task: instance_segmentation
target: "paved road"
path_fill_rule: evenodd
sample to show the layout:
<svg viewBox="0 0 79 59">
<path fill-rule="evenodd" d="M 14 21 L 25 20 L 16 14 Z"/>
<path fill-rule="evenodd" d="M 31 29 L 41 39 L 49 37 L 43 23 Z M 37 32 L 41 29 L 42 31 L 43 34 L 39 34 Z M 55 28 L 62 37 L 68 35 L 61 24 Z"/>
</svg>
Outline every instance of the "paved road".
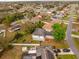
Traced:
<svg viewBox="0 0 79 59">
<path fill-rule="evenodd" d="M 67 29 L 66 35 L 66 39 L 71 49 L 77 57 L 77 59 L 79 59 L 79 52 L 76 48 L 73 41 L 71 36 L 72 28 L 72 24 L 73 18 L 71 18 L 70 17 L 69 22 Z"/>
</svg>

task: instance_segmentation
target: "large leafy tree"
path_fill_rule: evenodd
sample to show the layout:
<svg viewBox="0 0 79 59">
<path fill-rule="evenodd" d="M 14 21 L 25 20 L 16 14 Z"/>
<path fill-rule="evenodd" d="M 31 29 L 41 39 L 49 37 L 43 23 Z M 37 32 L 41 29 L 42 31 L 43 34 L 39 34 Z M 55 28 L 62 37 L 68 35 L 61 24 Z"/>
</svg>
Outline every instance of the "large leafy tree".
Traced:
<svg viewBox="0 0 79 59">
<path fill-rule="evenodd" d="M 52 26 L 53 30 L 53 35 L 55 40 L 58 41 L 64 40 L 65 36 L 65 28 L 61 26 L 61 24 L 56 23 Z"/>
<path fill-rule="evenodd" d="M 4 17 L 4 19 L 3 23 L 7 24 L 5 25 L 10 25 L 10 23 L 12 23 L 14 21 L 24 18 L 24 15 L 20 13 L 16 13 L 14 14 L 8 15 Z"/>
<path fill-rule="evenodd" d="M 32 17 L 35 17 L 36 16 L 33 10 L 29 10 L 29 12 L 28 10 L 26 14 L 27 16 L 31 21 Z"/>
</svg>

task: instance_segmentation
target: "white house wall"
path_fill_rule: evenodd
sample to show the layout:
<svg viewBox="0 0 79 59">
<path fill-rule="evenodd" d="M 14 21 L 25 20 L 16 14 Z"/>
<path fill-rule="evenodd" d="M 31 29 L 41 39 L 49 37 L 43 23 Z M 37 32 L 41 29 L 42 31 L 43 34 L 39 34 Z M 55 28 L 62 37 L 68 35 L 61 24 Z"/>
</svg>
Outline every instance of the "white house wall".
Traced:
<svg viewBox="0 0 79 59">
<path fill-rule="evenodd" d="M 32 39 L 34 40 L 43 41 L 45 40 L 44 36 L 32 35 Z"/>
<path fill-rule="evenodd" d="M 54 39 L 54 37 L 49 35 L 46 35 L 45 38 L 52 39 Z"/>
</svg>

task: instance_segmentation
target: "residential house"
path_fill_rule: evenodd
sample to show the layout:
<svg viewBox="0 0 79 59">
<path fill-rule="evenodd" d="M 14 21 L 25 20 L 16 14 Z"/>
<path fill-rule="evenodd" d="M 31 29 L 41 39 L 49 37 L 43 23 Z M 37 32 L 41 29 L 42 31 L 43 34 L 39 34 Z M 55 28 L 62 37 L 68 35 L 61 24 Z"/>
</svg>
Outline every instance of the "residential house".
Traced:
<svg viewBox="0 0 79 59">
<path fill-rule="evenodd" d="M 14 23 L 16 24 L 12 24 L 12 25 L 8 30 L 9 32 L 13 32 L 21 29 L 21 25 Z"/>
<path fill-rule="evenodd" d="M 38 47 L 34 50 L 37 52 L 33 53 L 29 53 L 27 52 L 23 53 L 22 58 L 23 59 L 55 59 L 55 57 L 54 53 L 50 47 L 49 46 L 47 47 Z M 31 50 L 31 52 L 32 52 L 32 51 Z"/>
<path fill-rule="evenodd" d="M 41 15 L 36 15 L 38 16 L 33 17 L 30 21 L 34 23 L 40 21 L 42 17 Z"/>
<path fill-rule="evenodd" d="M 45 31 L 44 30 L 40 28 L 36 28 L 36 29 L 32 34 L 32 36 L 33 40 L 44 41 L 45 40 L 44 36 L 45 38 Z"/>
<path fill-rule="evenodd" d="M 53 31 L 52 26 L 54 25 L 52 24 L 59 23 L 60 23 L 60 20 L 56 17 L 52 17 L 50 22 L 44 22 L 44 26 L 42 28 L 47 31 L 49 32 Z"/>
<path fill-rule="evenodd" d="M 51 28 L 52 24 L 52 23 L 47 22 L 43 22 L 45 23 L 43 27 L 42 28 L 47 31 L 50 32 L 52 31 L 52 26 Z"/>
<path fill-rule="evenodd" d="M 49 32 L 45 30 L 40 28 L 35 28 L 37 29 L 33 32 L 32 37 L 33 40 L 44 41 L 45 41 L 46 38 L 53 39 L 52 32 Z"/>
</svg>

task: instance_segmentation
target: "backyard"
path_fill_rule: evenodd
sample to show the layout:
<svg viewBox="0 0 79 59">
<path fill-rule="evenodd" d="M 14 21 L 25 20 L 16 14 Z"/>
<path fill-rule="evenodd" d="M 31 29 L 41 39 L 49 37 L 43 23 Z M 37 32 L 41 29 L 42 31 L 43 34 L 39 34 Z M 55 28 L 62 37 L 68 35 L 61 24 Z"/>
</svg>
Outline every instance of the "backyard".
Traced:
<svg viewBox="0 0 79 59">
<path fill-rule="evenodd" d="M 58 42 L 57 42 L 52 39 L 46 39 L 45 41 L 40 44 L 44 46 L 48 45 L 55 46 L 57 48 L 69 48 L 69 47 L 66 41 L 62 40 L 64 41 Z"/>
</svg>

